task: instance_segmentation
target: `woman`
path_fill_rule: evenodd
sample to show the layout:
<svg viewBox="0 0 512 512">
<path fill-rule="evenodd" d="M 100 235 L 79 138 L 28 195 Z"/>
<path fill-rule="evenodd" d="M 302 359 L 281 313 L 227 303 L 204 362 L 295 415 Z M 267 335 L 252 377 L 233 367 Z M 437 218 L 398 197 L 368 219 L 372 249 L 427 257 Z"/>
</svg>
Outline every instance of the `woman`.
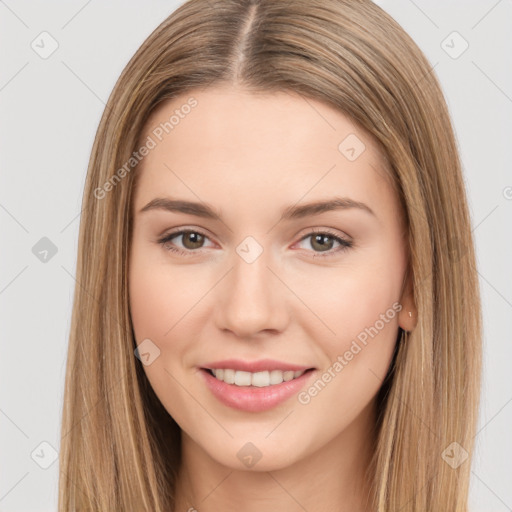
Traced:
<svg viewBox="0 0 512 512">
<path fill-rule="evenodd" d="M 127 65 L 113 91 L 98 130 L 88 170 L 80 230 L 76 288 L 68 360 L 61 449 L 60 510 L 209 510 L 466 511 L 472 450 L 478 410 L 481 355 L 481 315 L 472 236 L 460 163 L 446 104 L 426 58 L 396 22 L 370 1 L 191 0 L 180 7 L 152 33 Z"/>
</svg>

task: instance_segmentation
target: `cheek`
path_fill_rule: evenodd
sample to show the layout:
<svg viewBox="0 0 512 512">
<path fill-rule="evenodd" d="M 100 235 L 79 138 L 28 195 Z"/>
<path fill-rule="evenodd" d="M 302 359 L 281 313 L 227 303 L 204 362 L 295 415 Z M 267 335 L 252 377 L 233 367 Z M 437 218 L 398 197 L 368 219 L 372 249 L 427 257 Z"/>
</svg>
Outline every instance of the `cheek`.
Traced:
<svg viewBox="0 0 512 512">
<path fill-rule="evenodd" d="M 191 271 L 185 271 L 186 266 L 173 268 L 165 263 L 165 253 L 163 259 L 152 257 L 144 258 L 145 251 L 136 247 L 132 253 L 129 278 L 130 304 L 131 317 L 136 338 L 138 342 L 147 337 L 154 338 L 163 342 L 172 336 L 172 331 L 186 323 L 186 313 L 200 298 L 205 293 L 199 277 Z"/>
<path fill-rule="evenodd" d="M 170 415 L 177 421 L 181 416 L 180 412 L 187 409 L 187 395 L 183 393 L 179 383 L 184 381 L 183 362 L 187 349 L 189 338 L 195 334 L 189 330 L 195 328 L 188 321 L 187 311 L 199 300 L 201 290 L 190 281 L 190 275 L 176 267 L 172 272 L 170 266 L 142 248 L 135 246 L 131 254 L 129 275 L 130 313 L 137 346 L 145 339 L 150 339 L 161 351 L 151 364 L 144 365 L 143 369 L 154 391 Z"/>
<path fill-rule="evenodd" d="M 313 416 L 317 416 L 328 411 L 331 425 L 324 434 L 333 436 L 348 426 L 351 421 L 358 416 L 376 395 L 389 369 L 397 339 L 399 306 L 397 299 L 396 282 L 387 274 L 379 272 L 353 272 L 346 274 L 339 274 L 337 278 L 325 283 L 324 290 L 329 298 L 324 300 L 324 304 L 317 302 L 314 309 L 329 328 L 329 330 L 315 317 L 308 315 L 310 319 L 302 323 L 303 329 L 308 329 L 310 338 L 314 339 L 321 354 L 322 365 L 317 378 L 310 386 L 301 393 L 298 399 Z"/>
<path fill-rule="evenodd" d="M 177 406 L 181 398 L 179 382 L 188 377 L 190 369 L 200 358 L 199 350 L 192 340 L 199 340 L 205 324 L 210 316 L 205 309 L 205 297 L 212 286 L 207 275 L 194 265 L 171 265 L 164 251 L 160 253 L 146 248 L 141 245 L 133 246 L 131 255 L 129 275 L 130 313 L 137 346 L 145 339 L 150 339 L 159 349 L 159 356 L 149 365 L 144 365 L 144 370 L 158 396 L 169 412 Z M 174 395 L 173 401 L 168 400 Z"/>
<path fill-rule="evenodd" d="M 139 266 L 135 264 L 132 269 L 130 277 L 130 308 L 132 321 L 136 339 L 138 343 L 145 338 L 153 338 L 162 336 L 169 328 L 171 319 L 169 313 L 173 311 L 174 294 L 166 293 L 167 286 L 166 280 L 162 276 L 158 279 L 154 272 L 148 267 Z"/>
<path fill-rule="evenodd" d="M 339 272 L 331 272 L 327 278 L 314 280 L 314 274 L 309 276 L 309 284 L 305 282 L 300 295 L 304 302 L 316 315 L 308 315 L 309 320 L 316 318 L 316 327 L 319 333 L 326 334 L 331 333 L 333 339 L 344 339 L 351 336 L 355 336 L 366 327 L 373 325 L 383 315 L 399 300 L 399 294 L 398 281 L 388 274 L 382 273 L 380 269 L 373 272 L 367 270 L 341 269 Z M 316 283 L 316 287 L 312 287 L 310 283 Z M 397 324 L 397 318 L 393 321 Z"/>
<path fill-rule="evenodd" d="M 398 314 L 401 308 L 399 301 L 403 274 L 401 254 L 392 248 L 387 251 L 369 252 L 363 257 L 348 259 L 345 265 L 335 268 L 318 268 L 310 271 L 307 279 L 302 279 L 295 281 L 297 293 L 313 314 L 298 316 L 304 330 L 308 331 L 310 338 L 316 340 L 326 357 L 325 364 L 330 365 L 346 353 L 346 360 L 354 370 L 360 367 L 375 368 L 375 373 L 384 375 L 393 353 L 398 331 Z"/>
</svg>

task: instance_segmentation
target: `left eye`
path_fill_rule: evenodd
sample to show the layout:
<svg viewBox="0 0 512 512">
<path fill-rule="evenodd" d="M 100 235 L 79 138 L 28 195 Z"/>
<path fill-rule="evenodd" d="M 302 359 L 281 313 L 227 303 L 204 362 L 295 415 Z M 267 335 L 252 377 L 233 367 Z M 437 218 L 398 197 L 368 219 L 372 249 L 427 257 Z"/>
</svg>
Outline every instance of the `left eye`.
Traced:
<svg viewBox="0 0 512 512">
<path fill-rule="evenodd" d="M 331 233 L 322 231 L 310 233 L 303 237 L 300 242 L 310 239 L 310 245 L 313 249 L 318 248 L 314 252 L 325 253 L 327 254 L 315 254 L 314 257 L 321 256 L 329 256 L 340 251 L 345 250 L 353 246 L 353 243 Z M 334 243 L 338 243 L 338 248 L 333 250 L 332 247 Z"/>
<path fill-rule="evenodd" d="M 188 230 L 183 230 L 166 235 L 158 241 L 165 249 L 183 255 L 190 255 L 203 247 L 204 242 L 209 239 L 206 235 L 198 231 Z M 303 237 L 299 243 L 301 243 L 308 239 L 312 239 L 310 245 L 316 253 L 327 253 L 325 254 L 315 254 L 314 257 L 321 256 L 329 256 L 342 250 L 345 250 L 353 246 L 352 242 L 326 231 L 319 231 L 310 233 Z M 172 240 L 181 236 L 181 241 L 183 248 L 175 246 Z M 337 249 L 333 249 L 334 242 L 339 245 Z"/>
</svg>

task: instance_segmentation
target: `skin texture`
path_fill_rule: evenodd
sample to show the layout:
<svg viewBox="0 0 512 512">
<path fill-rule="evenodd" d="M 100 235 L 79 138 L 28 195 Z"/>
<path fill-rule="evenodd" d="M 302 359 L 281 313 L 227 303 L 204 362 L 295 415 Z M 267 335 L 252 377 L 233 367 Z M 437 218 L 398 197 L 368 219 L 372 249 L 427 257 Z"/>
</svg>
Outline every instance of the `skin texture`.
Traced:
<svg viewBox="0 0 512 512">
<path fill-rule="evenodd" d="M 322 103 L 291 93 L 254 94 L 230 86 L 198 90 L 162 104 L 150 117 L 143 140 L 192 96 L 199 102 L 145 157 L 136 171 L 141 173 L 134 197 L 134 225 L 129 264 L 130 307 L 137 344 L 148 338 L 160 349 L 160 356 L 143 368 L 160 401 L 182 429 L 183 462 L 177 489 L 177 510 L 288 510 L 335 510 L 356 512 L 365 510 L 368 482 L 363 475 L 372 452 L 372 428 L 375 422 L 375 398 L 391 361 L 399 326 L 408 331 L 414 327 L 415 311 L 409 278 L 402 289 L 408 258 L 399 203 L 383 169 L 384 161 L 371 137 L 342 113 Z M 374 325 L 397 301 L 403 305 L 366 344 L 307 405 L 299 402 L 296 395 L 271 410 L 257 413 L 238 411 L 219 402 L 205 385 L 197 368 L 209 362 L 233 357 L 250 361 L 269 358 L 316 368 L 305 390 L 343 355 L 364 329 Z M 299 219 L 279 220 L 286 207 L 335 197 L 349 197 L 368 205 L 376 215 L 357 208 L 329 211 Z M 157 196 L 208 203 L 221 215 L 222 221 L 155 209 L 139 211 Z M 194 229 L 207 236 L 202 243 L 178 234 L 169 244 L 190 253 L 179 256 L 157 241 L 177 228 Z M 264 251 L 249 265 L 235 250 L 247 236 L 253 237 Z M 365 144 L 365 150 L 352 162 L 337 147 L 351 133 Z M 236 453 L 249 441 L 263 454 L 252 468 L 245 467 Z M 317 243 L 312 230 L 328 230 L 354 244 L 343 251 L 334 239 L 327 238 L 323 247 Z"/>
</svg>

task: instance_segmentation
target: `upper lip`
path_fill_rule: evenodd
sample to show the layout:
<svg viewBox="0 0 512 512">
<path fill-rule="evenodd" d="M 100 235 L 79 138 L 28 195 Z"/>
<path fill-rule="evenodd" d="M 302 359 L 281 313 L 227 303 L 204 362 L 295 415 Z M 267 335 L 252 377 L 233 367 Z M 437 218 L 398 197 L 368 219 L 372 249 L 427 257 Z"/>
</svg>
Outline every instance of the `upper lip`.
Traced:
<svg viewBox="0 0 512 512">
<path fill-rule="evenodd" d="M 253 373 L 257 372 L 277 370 L 290 371 L 304 371 L 313 368 L 308 366 L 293 364 L 275 360 L 265 359 L 254 361 L 246 361 L 235 359 L 229 359 L 227 360 L 217 361 L 205 364 L 201 368 L 210 369 L 232 369 L 240 371 L 244 371 Z"/>
</svg>

